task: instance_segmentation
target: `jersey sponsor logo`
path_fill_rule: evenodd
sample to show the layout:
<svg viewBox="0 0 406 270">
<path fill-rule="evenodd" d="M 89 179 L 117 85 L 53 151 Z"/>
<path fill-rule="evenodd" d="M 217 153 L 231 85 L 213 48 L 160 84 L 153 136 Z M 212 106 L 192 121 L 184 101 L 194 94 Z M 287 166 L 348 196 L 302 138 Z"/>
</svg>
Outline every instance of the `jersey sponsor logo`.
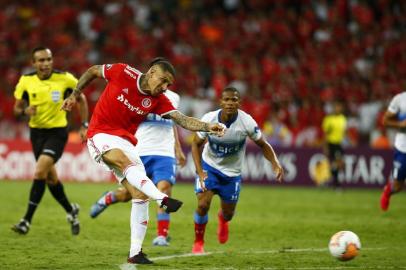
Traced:
<svg viewBox="0 0 406 270">
<path fill-rule="evenodd" d="M 210 148 L 214 154 L 218 157 L 224 157 L 236 154 L 242 149 L 245 144 L 245 140 L 239 141 L 241 142 L 227 143 L 211 139 L 210 135 L 208 138 Z"/>
<path fill-rule="evenodd" d="M 149 108 L 150 107 L 152 103 L 150 98 L 144 98 L 142 101 L 142 106 L 146 108 Z"/>
<path fill-rule="evenodd" d="M 53 90 L 51 93 L 51 97 L 52 101 L 56 103 L 60 101 L 61 95 L 61 93 L 57 90 Z"/>
<path fill-rule="evenodd" d="M 128 94 L 128 88 L 124 88 L 123 90 L 122 88 L 122 92 L 125 92 L 123 93 Z"/>
<path fill-rule="evenodd" d="M 124 96 L 123 94 L 119 94 L 121 95 L 117 96 L 117 100 L 124 104 L 130 111 L 134 111 L 138 114 L 143 115 L 148 113 L 142 110 L 137 106 L 137 107 L 131 104 L 130 103 Z"/>
</svg>

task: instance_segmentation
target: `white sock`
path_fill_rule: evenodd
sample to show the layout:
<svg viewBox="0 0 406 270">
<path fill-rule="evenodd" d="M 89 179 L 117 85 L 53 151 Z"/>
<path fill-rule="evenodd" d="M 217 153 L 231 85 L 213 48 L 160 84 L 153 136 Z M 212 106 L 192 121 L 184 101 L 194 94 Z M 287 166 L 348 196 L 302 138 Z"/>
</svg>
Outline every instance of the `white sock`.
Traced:
<svg viewBox="0 0 406 270">
<path fill-rule="evenodd" d="M 143 241 L 146 234 L 149 217 L 149 201 L 145 201 L 140 199 L 133 199 L 132 201 L 131 218 L 130 222 L 131 230 L 131 238 L 130 253 L 130 257 L 138 254 L 141 250 Z"/>
<path fill-rule="evenodd" d="M 138 168 L 134 165 L 130 165 L 124 170 L 124 174 L 129 182 L 129 183 L 149 197 L 154 200 L 156 200 L 158 205 L 160 206 L 161 204 L 162 199 L 167 196 L 167 195 L 159 191 L 152 181 L 146 176 L 145 171 L 143 172 Z"/>
</svg>

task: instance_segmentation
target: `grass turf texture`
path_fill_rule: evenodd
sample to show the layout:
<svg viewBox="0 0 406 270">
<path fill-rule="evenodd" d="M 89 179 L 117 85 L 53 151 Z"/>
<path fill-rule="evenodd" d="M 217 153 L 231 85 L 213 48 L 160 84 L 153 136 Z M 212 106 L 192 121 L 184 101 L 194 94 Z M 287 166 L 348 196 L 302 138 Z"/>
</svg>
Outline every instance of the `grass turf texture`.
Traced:
<svg viewBox="0 0 406 270">
<path fill-rule="evenodd" d="M 96 219 L 91 219 L 88 215 L 89 208 L 102 192 L 115 188 L 115 184 L 66 183 L 65 188 L 71 201 L 81 204 L 80 218 L 82 229 L 80 235 L 76 237 L 71 236 L 69 227 L 63 210 L 47 191 L 34 217 L 30 232 L 24 236 L 18 235 L 10 230 L 11 225 L 19 221 L 25 211 L 31 182 L 20 182 L 0 181 L 0 269 L 121 269 L 184 269 L 395 269 L 406 268 L 406 257 L 404 253 L 406 246 L 406 199 L 405 192 L 392 197 L 392 205 L 387 213 L 380 212 L 379 203 L 380 190 L 347 190 L 339 193 L 328 189 L 243 186 L 236 214 L 230 225 L 230 238 L 226 245 L 217 244 L 216 231 L 217 226 L 218 196 L 213 200 L 206 232 L 206 252 L 214 252 L 209 255 L 156 260 L 154 265 L 130 267 L 125 264 L 129 246 L 129 226 L 130 204 L 117 204 L 108 209 Z M 192 185 L 178 184 L 174 190 L 174 197 L 184 200 L 184 205 L 178 213 L 173 214 L 170 232 L 172 239 L 170 247 L 155 247 L 150 244 L 156 233 L 155 212 L 156 204 L 151 202 L 149 227 L 144 245 L 144 252 L 152 258 L 190 253 L 194 237 L 193 228 L 193 213 L 196 203 Z M 359 235 L 363 248 L 357 258 L 348 262 L 341 262 L 331 257 L 327 249 L 329 238 L 336 232 L 342 230 L 351 230 Z"/>
</svg>

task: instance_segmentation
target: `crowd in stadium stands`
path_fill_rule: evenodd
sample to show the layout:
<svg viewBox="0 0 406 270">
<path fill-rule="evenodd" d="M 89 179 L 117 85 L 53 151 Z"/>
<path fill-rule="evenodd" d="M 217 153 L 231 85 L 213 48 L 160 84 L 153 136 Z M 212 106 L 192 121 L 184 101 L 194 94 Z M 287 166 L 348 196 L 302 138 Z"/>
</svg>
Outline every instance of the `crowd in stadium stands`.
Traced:
<svg viewBox="0 0 406 270">
<path fill-rule="evenodd" d="M 0 138 L 27 137 L 27 131 L 13 117 L 12 112 L 14 87 L 20 74 L 29 70 L 31 49 L 41 44 L 50 47 L 55 55 L 55 67 L 69 71 L 78 76 L 93 64 L 120 62 L 133 63 L 134 67 L 145 70 L 147 62 L 157 56 L 164 56 L 171 60 L 177 70 L 177 80 L 173 88 L 180 93 L 182 100 L 180 109 L 187 114 L 192 114 L 198 117 L 217 106 L 213 101 L 225 86 L 231 84 L 240 90 L 243 95 L 242 109 L 248 111 L 256 119 L 271 143 L 275 145 L 297 145 L 314 146 L 320 144 L 321 133 L 320 129 L 322 117 L 331 110 L 331 102 L 336 99 L 344 99 L 349 123 L 347 145 L 356 145 L 368 142 L 379 147 L 383 147 L 386 135 L 379 121 L 390 97 L 403 90 L 406 85 L 406 1 L 386 0 L 363 1 L 359 0 L 315 1 L 307 0 L 206 0 L 202 1 L 182 0 L 124 0 L 108 1 L 98 0 L 0 1 L 0 73 Z M 86 93 L 92 108 L 104 87 L 94 83 Z"/>
</svg>

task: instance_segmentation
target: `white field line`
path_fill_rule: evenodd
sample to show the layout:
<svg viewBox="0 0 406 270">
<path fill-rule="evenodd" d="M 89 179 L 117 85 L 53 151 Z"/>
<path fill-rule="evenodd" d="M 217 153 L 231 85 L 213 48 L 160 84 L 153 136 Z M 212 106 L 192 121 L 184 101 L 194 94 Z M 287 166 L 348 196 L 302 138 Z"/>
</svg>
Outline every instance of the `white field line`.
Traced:
<svg viewBox="0 0 406 270">
<path fill-rule="evenodd" d="M 326 248 L 308 248 L 304 249 L 283 249 L 261 250 L 250 250 L 238 252 L 233 252 L 233 254 L 267 254 L 286 253 L 290 253 L 311 252 L 326 252 L 329 250 Z M 222 254 L 227 252 L 225 251 L 215 251 L 211 252 L 206 252 L 202 254 L 198 254 L 188 253 L 168 256 L 164 256 L 152 258 L 149 258 L 153 261 L 164 260 L 168 260 L 176 258 L 190 257 L 197 256 L 207 256 L 217 254 Z M 361 250 L 382 250 L 387 248 L 364 248 Z"/>
<path fill-rule="evenodd" d="M 269 254 L 284 253 L 317 252 L 328 252 L 328 248 L 305 248 L 301 249 L 282 249 L 260 250 L 250 250 L 239 252 L 233 252 L 233 254 Z M 285 269 L 290 270 L 329 270 L 352 269 L 356 269 L 360 267 L 345 266 L 341 267 L 329 267 L 301 267 L 291 268 L 287 267 L 279 268 L 269 268 L 265 267 L 257 268 L 250 268 L 250 270 L 254 270 L 258 269 L 269 270 Z M 188 253 L 166 256 L 150 258 L 153 261 L 165 260 L 169 260 L 179 258 L 191 257 L 204 256 L 208 256 L 218 254 L 223 254 L 227 251 L 214 251 L 212 252 L 206 252 L 202 254 L 198 254 Z M 385 266 L 375 266 L 373 267 L 363 267 L 363 269 L 406 269 L 406 266 L 393 267 Z M 137 270 L 136 265 L 132 264 L 125 263 L 118 266 L 122 270 Z M 225 269 L 229 270 L 238 269 L 238 268 L 229 267 L 219 268 L 215 268 L 205 267 L 206 270 L 216 270 Z M 387 248 L 382 247 L 380 248 L 364 248 L 361 250 L 383 250 Z"/>
</svg>

